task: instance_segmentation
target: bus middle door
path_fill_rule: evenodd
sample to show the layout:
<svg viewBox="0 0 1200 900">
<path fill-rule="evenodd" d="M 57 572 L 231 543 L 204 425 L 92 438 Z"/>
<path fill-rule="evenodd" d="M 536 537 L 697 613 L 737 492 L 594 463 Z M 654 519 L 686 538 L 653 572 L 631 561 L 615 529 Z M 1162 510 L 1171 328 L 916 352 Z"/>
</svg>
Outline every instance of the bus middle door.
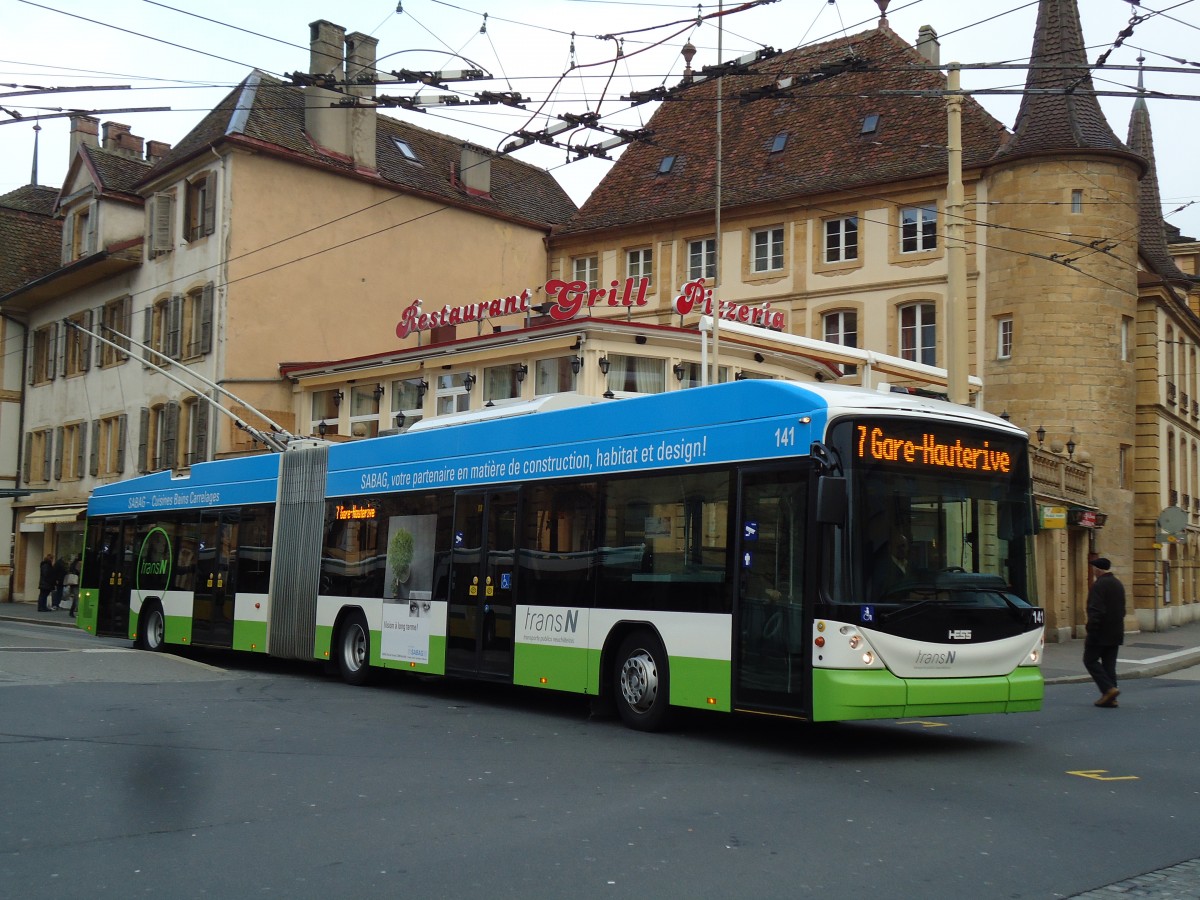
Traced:
<svg viewBox="0 0 1200 900">
<path fill-rule="evenodd" d="M 489 677 L 511 679 L 513 664 L 513 630 L 515 607 L 514 591 L 517 490 L 461 492 L 456 498 L 453 535 L 446 663 L 447 671 Z"/>
<path fill-rule="evenodd" d="M 200 524 L 192 623 L 192 644 L 227 648 L 232 646 L 234 610 L 234 579 L 236 575 L 237 524 L 226 515 L 205 513 Z"/>
<path fill-rule="evenodd" d="M 136 524 L 133 519 L 110 519 L 104 522 L 96 558 L 99 574 L 97 581 L 98 595 L 96 634 L 128 636 L 129 628 L 131 591 L 135 582 Z"/>
</svg>

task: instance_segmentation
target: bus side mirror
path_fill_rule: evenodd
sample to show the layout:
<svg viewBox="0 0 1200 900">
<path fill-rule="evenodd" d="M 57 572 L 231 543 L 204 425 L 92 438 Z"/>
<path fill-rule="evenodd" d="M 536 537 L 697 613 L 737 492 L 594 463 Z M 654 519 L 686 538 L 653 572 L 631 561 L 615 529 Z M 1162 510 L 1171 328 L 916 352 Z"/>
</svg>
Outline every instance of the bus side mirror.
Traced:
<svg viewBox="0 0 1200 900">
<path fill-rule="evenodd" d="M 844 525 L 847 517 L 848 503 L 846 479 L 840 476 L 825 475 L 818 478 L 816 519 L 819 524 Z"/>
</svg>

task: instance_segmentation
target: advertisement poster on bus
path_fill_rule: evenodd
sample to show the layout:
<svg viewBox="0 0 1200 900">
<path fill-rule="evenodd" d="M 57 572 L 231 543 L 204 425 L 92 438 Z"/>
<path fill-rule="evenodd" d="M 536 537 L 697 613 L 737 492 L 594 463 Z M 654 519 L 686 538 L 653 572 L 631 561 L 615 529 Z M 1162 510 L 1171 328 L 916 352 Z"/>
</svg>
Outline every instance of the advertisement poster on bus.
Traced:
<svg viewBox="0 0 1200 900">
<path fill-rule="evenodd" d="M 436 515 L 403 515 L 391 517 L 388 521 L 382 636 L 380 647 L 381 656 L 386 659 L 422 663 L 429 662 L 429 642 Z"/>
</svg>

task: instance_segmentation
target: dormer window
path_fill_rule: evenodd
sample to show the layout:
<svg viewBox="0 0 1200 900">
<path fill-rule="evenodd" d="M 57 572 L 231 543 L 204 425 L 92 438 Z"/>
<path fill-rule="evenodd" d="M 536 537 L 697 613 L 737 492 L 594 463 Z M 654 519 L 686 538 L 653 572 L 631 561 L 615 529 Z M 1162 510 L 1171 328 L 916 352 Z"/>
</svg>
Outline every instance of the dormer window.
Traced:
<svg viewBox="0 0 1200 900">
<path fill-rule="evenodd" d="M 393 142 L 404 158 L 412 162 L 420 163 L 418 158 L 411 146 L 406 141 L 399 139 L 393 139 Z"/>
</svg>

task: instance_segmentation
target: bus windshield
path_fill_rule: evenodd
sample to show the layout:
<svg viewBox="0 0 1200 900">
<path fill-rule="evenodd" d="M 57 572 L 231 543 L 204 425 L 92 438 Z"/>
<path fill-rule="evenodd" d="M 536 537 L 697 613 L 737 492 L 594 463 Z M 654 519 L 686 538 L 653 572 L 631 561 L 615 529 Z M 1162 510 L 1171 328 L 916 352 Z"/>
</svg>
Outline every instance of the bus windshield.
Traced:
<svg viewBox="0 0 1200 900">
<path fill-rule="evenodd" d="M 843 421 L 830 432 L 847 472 L 850 510 L 842 538 L 847 566 L 825 584 L 834 602 L 871 604 L 946 603 L 974 606 L 1028 605 L 1035 603 L 1030 568 L 1033 535 L 1031 510 L 1028 499 L 1029 474 L 1026 443 L 1011 435 L 948 423 L 895 418 Z"/>
</svg>

